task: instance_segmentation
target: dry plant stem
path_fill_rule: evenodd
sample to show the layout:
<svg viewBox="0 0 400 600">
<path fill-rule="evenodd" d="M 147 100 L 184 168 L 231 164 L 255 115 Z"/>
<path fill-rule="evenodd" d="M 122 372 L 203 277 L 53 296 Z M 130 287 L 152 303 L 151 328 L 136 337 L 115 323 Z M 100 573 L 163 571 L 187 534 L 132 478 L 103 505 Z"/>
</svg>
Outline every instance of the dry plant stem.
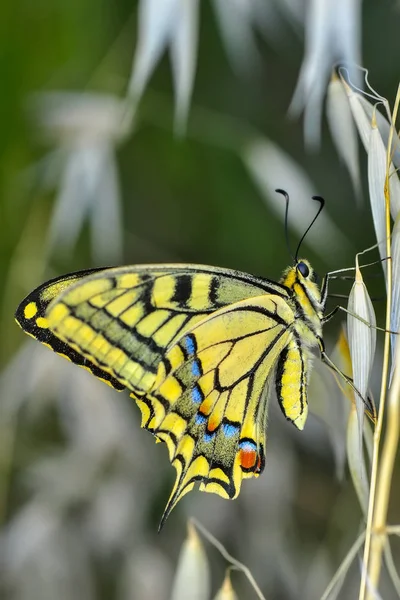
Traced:
<svg viewBox="0 0 400 600">
<path fill-rule="evenodd" d="M 320 599 L 321 600 L 328 600 L 330 596 L 334 590 L 344 578 L 351 564 L 356 556 L 364 541 L 366 532 L 364 530 L 358 537 L 352 546 L 328 585 Z"/>
<path fill-rule="evenodd" d="M 244 565 L 227 552 L 224 546 L 198 521 L 194 518 L 189 519 L 193 524 L 202 534 L 221 554 L 224 558 L 228 561 L 237 569 L 243 572 L 247 578 L 254 590 L 257 596 L 261 600 L 266 600 L 266 599 L 255 580 L 250 570 Z"/>
<path fill-rule="evenodd" d="M 378 588 L 382 561 L 382 554 L 386 540 L 386 526 L 388 507 L 390 496 L 393 469 L 399 441 L 400 423 L 400 371 L 399 364 L 397 364 L 395 370 L 387 405 L 387 429 L 383 446 L 380 464 L 374 513 L 372 525 L 373 536 L 371 543 L 371 553 L 368 571 L 369 578 L 374 589 Z"/>
<path fill-rule="evenodd" d="M 387 333 L 385 337 L 385 345 L 383 369 L 382 370 L 383 374 L 380 398 L 378 418 L 374 433 L 374 448 L 371 472 L 371 479 L 369 499 L 367 523 L 366 538 L 364 550 L 362 576 L 360 590 L 359 600 L 365 600 L 367 567 L 369 562 L 371 542 L 373 526 L 373 522 L 377 482 L 379 455 L 379 448 L 384 414 L 386 395 L 386 389 L 388 376 L 389 352 L 389 341 L 388 336 L 391 335 Z M 390 270 L 388 268 L 388 276 Z M 390 315 L 389 311 L 386 315 Z"/>
<path fill-rule="evenodd" d="M 382 456 L 382 465 L 379 464 L 379 446 L 385 410 L 386 393 L 387 389 L 390 345 L 390 335 L 387 330 L 385 337 L 385 341 L 380 400 L 378 419 L 374 435 L 374 448 L 369 501 L 366 537 L 364 552 L 362 575 L 359 599 L 364 600 L 366 591 L 366 581 L 368 576 L 369 583 L 368 600 L 373 600 L 373 590 L 378 590 L 382 560 L 382 555 L 386 539 L 386 521 L 395 455 L 397 451 L 399 435 L 400 401 L 399 395 L 400 387 L 400 369 L 396 368 L 396 386 L 393 380 L 389 401 L 386 436 L 384 442 Z M 392 272 L 390 226 L 390 195 L 389 191 L 390 149 L 392 145 L 394 125 L 391 126 L 388 144 L 385 189 L 386 250 L 388 259 L 387 268 L 387 288 L 386 329 L 390 330 L 390 325 L 392 297 Z M 392 123 L 396 122 L 400 99 L 400 86 L 397 92 L 393 114 Z M 378 463 L 379 465 L 379 476 L 378 480 Z"/>
</svg>

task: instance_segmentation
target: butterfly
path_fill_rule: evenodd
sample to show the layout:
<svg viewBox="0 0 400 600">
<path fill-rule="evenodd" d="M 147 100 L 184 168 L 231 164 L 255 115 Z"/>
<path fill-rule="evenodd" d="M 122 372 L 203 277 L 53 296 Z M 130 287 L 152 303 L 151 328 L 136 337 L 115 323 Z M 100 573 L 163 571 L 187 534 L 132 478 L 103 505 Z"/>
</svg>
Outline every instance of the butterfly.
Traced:
<svg viewBox="0 0 400 600">
<path fill-rule="evenodd" d="M 283 415 L 299 429 L 303 429 L 308 413 L 307 388 L 315 348 L 323 352 L 322 330 L 327 292 L 327 279 L 319 288 L 313 269 L 307 260 L 297 258 L 300 242 L 292 265 L 285 270 L 279 282 L 228 269 L 192 264 L 141 265 L 87 270 L 59 277 L 43 284 L 25 298 L 16 311 L 16 321 L 25 332 L 118 390 L 128 389 L 141 410 L 142 426 L 167 445 L 170 461 L 176 470 L 176 480 L 161 522 L 160 528 L 177 502 L 199 482 L 201 490 L 232 499 L 238 496 L 243 478 L 258 477 L 264 468 L 268 400 L 274 387 Z"/>
</svg>

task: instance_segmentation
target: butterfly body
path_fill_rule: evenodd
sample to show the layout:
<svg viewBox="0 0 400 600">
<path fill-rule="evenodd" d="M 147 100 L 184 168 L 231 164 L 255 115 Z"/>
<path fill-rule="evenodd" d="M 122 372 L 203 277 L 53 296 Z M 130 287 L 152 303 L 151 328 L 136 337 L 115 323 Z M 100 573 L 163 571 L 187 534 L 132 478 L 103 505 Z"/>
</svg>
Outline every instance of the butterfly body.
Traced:
<svg viewBox="0 0 400 600">
<path fill-rule="evenodd" d="M 182 497 L 199 481 L 201 491 L 213 492 L 227 498 L 234 498 L 239 494 L 242 478 L 258 476 L 264 468 L 267 409 L 268 398 L 275 387 L 282 411 L 299 429 L 303 429 L 307 414 L 307 387 L 314 347 L 322 349 L 322 327 L 326 296 L 325 285 L 321 291 L 313 279 L 313 272 L 308 261 L 300 260 L 285 271 L 279 283 L 230 270 L 198 265 L 148 265 L 87 271 L 58 278 L 39 287 L 22 302 L 16 312 L 16 320 L 26 332 L 119 390 L 127 388 L 141 409 L 142 425 L 167 445 L 170 459 L 177 471 L 176 481 L 163 520 Z"/>
</svg>

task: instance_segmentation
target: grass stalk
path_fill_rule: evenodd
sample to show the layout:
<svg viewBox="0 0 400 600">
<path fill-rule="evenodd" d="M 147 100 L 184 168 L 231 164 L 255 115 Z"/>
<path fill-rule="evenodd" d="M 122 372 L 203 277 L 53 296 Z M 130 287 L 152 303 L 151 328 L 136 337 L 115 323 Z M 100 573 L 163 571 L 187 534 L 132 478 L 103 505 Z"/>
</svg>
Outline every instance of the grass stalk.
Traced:
<svg viewBox="0 0 400 600">
<path fill-rule="evenodd" d="M 382 563 L 382 557 L 387 537 L 386 527 L 387 523 L 387 513 L 390 495 L 394 463 L 399 441 L 400 397 L 400 369 L 396 368 L 396 383 L 394 379 L 388 401 L 388 407 L 386 411 L 386 404 L 389 366 L 392 295 L 392 272 L 390 222 L 390 202 L 389 179 L 393 135 L 400 99 L 400 86 L 397 93 L 388 144 L 385 189 L 386 252 L 388 258 L 387 263 L 387 291 L 386 314 L 386 328 L 384 348 L 384 355 L 378 419 L 374 434 L 374 445 L 366 536 L 359 599 L 365 600 L 367 577 L 369 582 L 367 600 L 373 600 L 374 590 L 378 590 Z M 387 412 L 387 426 L 383 445 L 381 462 L 379 458 L 382 429 L 385 412 Z"/>
</svg>

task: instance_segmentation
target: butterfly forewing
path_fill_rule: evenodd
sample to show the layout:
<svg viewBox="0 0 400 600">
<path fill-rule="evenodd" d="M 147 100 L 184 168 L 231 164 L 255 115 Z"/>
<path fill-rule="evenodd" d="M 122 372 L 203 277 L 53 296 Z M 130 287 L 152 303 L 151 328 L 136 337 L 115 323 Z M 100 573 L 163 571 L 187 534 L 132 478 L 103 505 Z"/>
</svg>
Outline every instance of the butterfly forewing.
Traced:
<svg viewBox="0 0 400 600">
<path fill-rule="evenodd" d="M 40 286 L 30 294 L 22 301 L 17 309 L 15 316 L 17 322 L 24 331 L 50 348 L 57 353 L 89 371 L 94 375 L 119 391 L 123 390 L 124 386 L 107 372 L 103 370 L 90 359 L 74 349 L 67 343 L 56 336 L 49 326 L 49 322 L 46 316 L 48 306 L 54 299 L 59 297 L 64 290 L 85 278 L 105 269 L 94 269 L 75 273 L 59 278 L 54 279 Z"/>
<path fill-rule="evenodd" d="M 89 369 L 97 376 L 109 382 L 118 389 L 126 387 L 134 392 L 143 393 L 150 387 L 160 360 L 166 348 L 180 332 L 205 316 L 224 306 L 247 297 L 258 295 L 262 292 L 286 294 L 283 286 L 229 270 L 198 266 L 194 269 L 186 265 L 147 265 L 142 267 L 127 267 L 80 272 L 57 279 L 41 286 L 27 297 L 18 308 L 16 314 L 17 321 L 26 332 L 79 365 Z"/>
</svg>

